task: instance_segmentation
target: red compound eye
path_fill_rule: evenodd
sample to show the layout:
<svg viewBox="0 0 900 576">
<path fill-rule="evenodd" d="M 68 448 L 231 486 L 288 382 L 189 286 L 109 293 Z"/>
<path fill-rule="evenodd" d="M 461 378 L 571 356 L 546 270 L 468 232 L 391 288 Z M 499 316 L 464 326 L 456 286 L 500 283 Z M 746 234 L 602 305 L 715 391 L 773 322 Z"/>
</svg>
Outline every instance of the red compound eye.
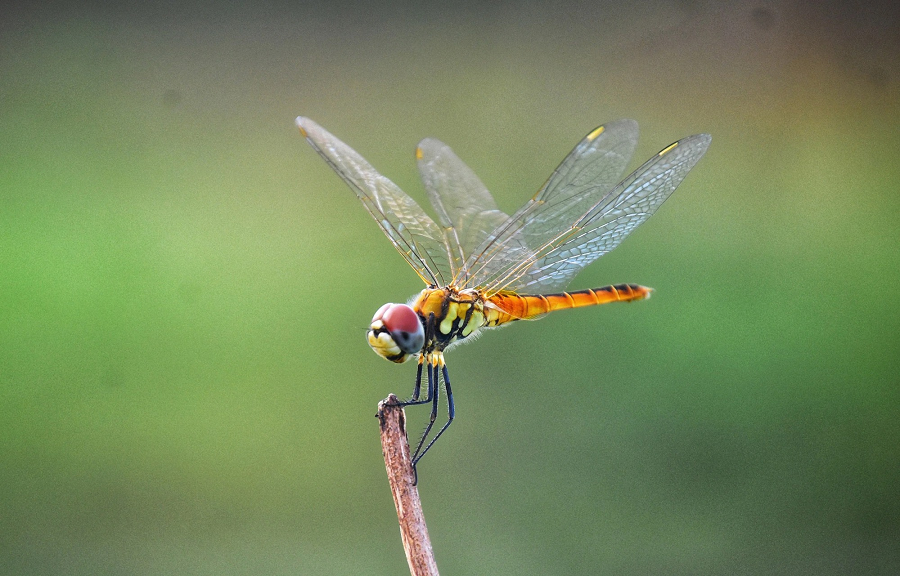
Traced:
<svg viewBox="0 0 900 576">
<path fill-rule="evenodd" d="M 378 310 L 373 318 L 373 323 L 380 320 L 396 345 L 404 352 L 408 354 L 414 354 L 420 352 L 424 344 L 424 330 L 418 316 L 410 306 L 403 304 L 386 304 Z"/>
<path fill-rule="evenodd" d="M 403 331 L 410 333 L 414 333 L 421 329 L 421 324 L 417 315 L 412 308 L 404 304 L 394 304 L 389 306 L 382 316 L 382 320 L 385 326 L 390 332 Z"/>
</svg>

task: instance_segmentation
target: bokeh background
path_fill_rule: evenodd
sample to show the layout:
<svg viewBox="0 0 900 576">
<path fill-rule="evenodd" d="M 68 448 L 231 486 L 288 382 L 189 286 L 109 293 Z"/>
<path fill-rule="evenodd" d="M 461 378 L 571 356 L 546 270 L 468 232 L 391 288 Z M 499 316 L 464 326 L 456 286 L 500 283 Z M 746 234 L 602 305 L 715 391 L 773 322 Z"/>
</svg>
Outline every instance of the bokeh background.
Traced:
<svg viewBox="0 0 900 576">
<path fill-rule="evenodd" d="M 411 195 L 425 202 L 411 153 L 420 137 L 445 140 L 477 172 L 507 212 L 527 200 L 582 135 L 608 119 L 635 117 L 643 128 L 634 166 L 677 138 L 702 131 L 714 134 L 710 151 L 667 204 L 618 249 L 582 273 L 572 288 L 636 281 L 658 290 L 650 302 L 575 311 L 499 330 L 449 354 L 459 418 L 420 467 L 420 489 L 439 565 L 445 574 L 900 574 L 900 190 L 900 50 L 898 9 L 887 2 L 681 2 L 490 3 L 258 3 L 66 4 L 0 8 L 0 573 L 12 575 L 403 574 L 407 570 L 381 458 L 375 407 L 390 392 L 409 395 L 415 368 L 384 363 L 363 342 L 368 319 L 383 302 L 403 301 L 422 287 L 349 191 L 299 136 L 293 118 L 308 115 L 352 146 Z M 420 431 L 427 409 L 410 412 L 412 432 Z"/>
</svg>

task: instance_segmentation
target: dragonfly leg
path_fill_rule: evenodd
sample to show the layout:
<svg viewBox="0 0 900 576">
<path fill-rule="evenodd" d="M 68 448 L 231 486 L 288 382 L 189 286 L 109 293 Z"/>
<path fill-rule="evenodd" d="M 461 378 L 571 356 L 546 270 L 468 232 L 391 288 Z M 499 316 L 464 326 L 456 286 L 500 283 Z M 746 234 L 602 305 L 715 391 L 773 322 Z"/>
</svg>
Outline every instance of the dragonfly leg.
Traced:
<svg viewBox="0 0 900 576">
<path fill-rule="evenodd" d="M 412 397 L 409 400 L 398 403 L 403 406 L 426 404 L 432 401 L 433 387 L 430 368 L 431 358 L 431 353 L 423 353 L 419 355 L 418 362 L 416 379 Z M 422 379 L 422 368 L 425 363 L 429 363 L 428 384 L 428 389 L 426 398 L 420 400 L 420 396 Z M 433 332 L 435 317 L 434 313 L 430 313 L 429 317 L 426 323 L 426 334 Z"/>
<path fill-rule="evenodd" d="M 438 399 L 437 376 L 437 367 L 432 365 L 430 358 L 423 361 L 425 354 L 418 364 L 416 380 L 413 396 L 410 400 L 400 401 L 396 405 L 401 407 L 433 403 L 431 420 L 419 442 L 416 449 L 416 455 L 420 449 L 432 427 L 436 418 Z M 426 398 L 422 399 L 419 398 L 421 388 L 422 372 L 423 363 L 428 365 Z M 412 466 L 414 475 L 414 480 L 413 485 L 417 485 L 417 471 L 415 465 L 416 459 L 414 453 Z"/>
<path fill-rule="evenodd" d="M 418 365 L 415 385 L 413 394 L 410 400 L 398 402 L 398 406 L 408 406 L 426 404 L 432 402 L 434 387 L 431 379 L 430 368 L 428 376 L 426 397 L 422 399 L 419 398 L 421 389 L 422 373 L 422 367 L 424 362 L 421 359 Z"/>
<path fill-rule="evenodd" d="M 418 401 L 420 393 L 421 386 L 422 370 L 422 365 L 424 360 L 424 356 L 420 356 L 417 368 L 417 373 L 416 377 L 414 390 L 413 394 L 411 398 L 412 401 Z"/>
<path fill-rule="evenodd" d="M 440 387 L 438 368 L 432 361 L 428 361 L 428 372 L 429 389 L 433 389 L 432 400 L 432 410 L 429 422 L 426 427 L 414 452 L 412 457 L 413 467 L 418 462 L 420 458 L 419 454 L 436 420 L 439 405 Z"/>
<path fill-rule="evenodd" d="M 455 417 L 455 407 L 447 368 L 445 364 L 441 366 L 445 390 L 446 390 L 448 402 L 448 420 L 420 454 L 417 450 L 413 458 L 413 468 L 421 459 L 450 425 Z M 431 423 L 433 424 L 436 414 L 436 404 L 433 410 Z M 434 366 L 435 376 L 437 379 L 437 366 Z M 431 429 L 430 424 L 425 434 Z M 421 449 L 421 441 L 419 446 Z"/>
</svg>

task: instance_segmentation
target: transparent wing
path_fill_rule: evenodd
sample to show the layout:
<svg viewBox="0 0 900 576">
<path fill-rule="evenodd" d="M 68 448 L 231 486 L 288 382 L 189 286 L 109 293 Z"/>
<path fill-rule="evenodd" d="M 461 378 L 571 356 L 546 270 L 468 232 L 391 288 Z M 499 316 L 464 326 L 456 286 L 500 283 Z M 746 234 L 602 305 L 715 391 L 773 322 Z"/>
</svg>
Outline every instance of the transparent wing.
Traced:
<svg viewBox="0 0 900 576">
<path fill-rule="evenodd" d="M 395 247 L 426 284 L 442 286 L 447 284 L 452 276 L 448 256 L 449 252 L 440 228 L 421 208 L 418 204 L 391 181 L 376 171 L 368 162 L 352 149 L 310 119 L 298 116 L 296 122 L 301 132 L 312 146 L 352 189 Z"/>
<path fill-rule="evenodd" d="M 710 135 L 702 134 L 689 137 L 672 144 L 649 160 L 614 188 L 594 201 L 582 214 L 566 212 L 571 219 L 568 224 L 554 231 L 530 219 L 526 220 L 519 235 L 523 235 L 531 253 L 517 262 L 508 261 L 493 269 L 479 280 L 489 291 L 510 290 L 526 293 L 538 293 L 562 289 L 587 265 L 618 246 L 625 237 L 654 213 L 684 179 L 689 171 L 705 153 L 711 141 Z M 496 242 L 503 246 L 505 239 L 501 234 Z"/>
<path fill-rule="evenodd" d="M 469 167 L 445 144 L 435 139 L 428 138 L 421 141 L 416 150 L 418 167 L 429 198 L 438 216 L 438 222 L 443 229 L 444 239 L 451 254 L 450 264 L 454 282 L 465 283 L 464 263 L 477 247 L 482 244 L 492 231 L 509 218 L 507 214 L 499 210 L 489 191 Z"/>
<path fill-rule="evenodd" d="M 510 269 L 527 262 L 526 268 L 539 257 L 538 251 L 548 242 L 583 216 L 613 189 L 620 180 L 637 144 L 638 126 L 633 120 L 619 120 L 596 128 L 583 139 L 561 163 L 538 193 L 518 211 L 495 229 L 469 258 L 466 264 L 471 285 L 488 285 Z"/>
</svg>

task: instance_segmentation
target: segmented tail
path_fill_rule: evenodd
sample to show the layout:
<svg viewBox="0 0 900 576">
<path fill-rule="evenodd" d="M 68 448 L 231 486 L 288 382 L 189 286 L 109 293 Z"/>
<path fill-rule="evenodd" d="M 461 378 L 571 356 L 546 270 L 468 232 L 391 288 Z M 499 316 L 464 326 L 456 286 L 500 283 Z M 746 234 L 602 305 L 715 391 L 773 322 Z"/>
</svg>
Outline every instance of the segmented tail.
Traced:
<svg viewBox="0 0 900 576">
<path fill-rule="evenodd" d="M 487 326 L 497 326 L 514 320 L 531 319 L 556 310 L 604 304 L 612 302 L 627 302 L 649 298 L 652 292 L 651 288 L 633 284 L 619 284 L 599 288 L 540 295 L 520 295 L 513 293 L 498 293 L 487 300 L 486 313 Z"/>
</svg>

